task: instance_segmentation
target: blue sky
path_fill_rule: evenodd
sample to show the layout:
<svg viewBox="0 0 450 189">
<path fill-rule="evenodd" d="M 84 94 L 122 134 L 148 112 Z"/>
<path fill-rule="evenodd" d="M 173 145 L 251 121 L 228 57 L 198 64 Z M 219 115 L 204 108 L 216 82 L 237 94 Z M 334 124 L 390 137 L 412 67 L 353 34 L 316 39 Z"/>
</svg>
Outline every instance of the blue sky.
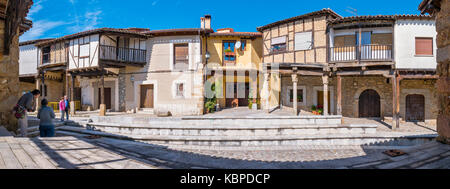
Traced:
<svg viewBox="0 0 450 189">
<path fill-rule="evenodd" d="M 342 16 L 353 16 L 347 10 L 351 7 L 357 9 L 358 15 L 401 14 L 419 14 L 417 8 L 422 0 L 317 0 L 313 1 L 297 0 L 280 0 L 272 1 L 261 0 L 255 1 L 243 0 L 144 0 L 34 0 L 34 4 L 27 17 L 33 21 L 33 28 L 21 36 L 21 41 L 58 37 L 95 28 L 104 27 L 121 28 L 136 27 L 149 28 L 153 30 L 177 28 L 200 28 L 200 17 L 206 14 L 212 14 L 212 28 L 217 29 L 230 27 L 238 31 L 254 32 L 258 26 L 262 26 L 280 20 L 329 7 Z"/>
</svg>

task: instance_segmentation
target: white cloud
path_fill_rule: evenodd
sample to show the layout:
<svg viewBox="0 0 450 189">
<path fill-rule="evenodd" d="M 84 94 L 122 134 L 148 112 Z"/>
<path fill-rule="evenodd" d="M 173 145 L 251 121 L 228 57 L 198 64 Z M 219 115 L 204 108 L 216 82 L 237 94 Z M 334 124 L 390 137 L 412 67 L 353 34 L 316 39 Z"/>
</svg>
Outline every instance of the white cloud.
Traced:
<svg viewBox="0 0 450 189">
<path fill-rule="evenodd" d="M 46 1 L 47 0 L 39 0 L 35 2 L 29 11 L 28 15 L 26 16 L 30 19 L 32 19 L 32 16 L 37 13 L 41 11 L 40 10 L 44 9 L 43 8 L 42 3 Z"/>
<path fill-rule="evenodd" d="M 25 33 L 20 37 L 20 41 L 24 41 L 33 40 L 37 39 L 42 36 L 48 31 L 56 27 L 66 24 L 65 22 L 60 21 L 56 21 L 38 20 L 40 21 L 35 21 L 33 24 L 33 26 L 29 31 Z"/>
<path fill-rule="evenodd" d="M 102 13 L 102 11 L 93 11 L 91 12 L 86 12 L 83 17 L 82 15 L 81 17 L 76 16 L 75 21 L 73 21 L 77 24 L 69 28 L 69 31 L 73 33 L 75 33 L 79 32 L 93 29 L 99 24 L 100 16 Z"/>
</svg>

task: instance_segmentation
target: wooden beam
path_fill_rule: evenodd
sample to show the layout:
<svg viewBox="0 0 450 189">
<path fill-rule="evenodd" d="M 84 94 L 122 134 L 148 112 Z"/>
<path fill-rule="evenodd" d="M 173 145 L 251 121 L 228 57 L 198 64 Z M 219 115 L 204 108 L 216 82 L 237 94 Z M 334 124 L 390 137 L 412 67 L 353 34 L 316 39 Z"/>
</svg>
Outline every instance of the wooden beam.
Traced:
<svg viewBox="0 0 450 189">
<path fill-rule="evenodd" d="M 342 78 L 339 74 L 337 77 L 337 115 L 342 115 Z"/>
<path fill-rule="evenodd" d="M 389 75 L 390 73 L 390 71 L 388 70 L 369 70 L 365 71 L 339 71 L 335 74 L 338 75 L 343 76 L 360 75 Z"/>
</svg>

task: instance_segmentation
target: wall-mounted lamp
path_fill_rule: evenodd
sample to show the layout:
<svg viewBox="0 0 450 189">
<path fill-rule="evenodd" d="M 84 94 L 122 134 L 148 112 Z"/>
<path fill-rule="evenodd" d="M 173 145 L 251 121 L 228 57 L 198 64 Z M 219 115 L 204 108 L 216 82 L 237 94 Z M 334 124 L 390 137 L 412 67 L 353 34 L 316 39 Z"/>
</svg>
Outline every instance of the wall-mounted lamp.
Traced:
<svg viewBox="0 0 450 189">
<path fill-rule="evenodd" d="M 133 82 L 135 81 L 134 75 L 131 75 L 130 77 L 130 81 Z"/>
<path fill-rule="evenodd" d="M 211 56 L 209 52 L 206 52 L 205 56 L 206 60 L 209 60 Z"/>
</svg>

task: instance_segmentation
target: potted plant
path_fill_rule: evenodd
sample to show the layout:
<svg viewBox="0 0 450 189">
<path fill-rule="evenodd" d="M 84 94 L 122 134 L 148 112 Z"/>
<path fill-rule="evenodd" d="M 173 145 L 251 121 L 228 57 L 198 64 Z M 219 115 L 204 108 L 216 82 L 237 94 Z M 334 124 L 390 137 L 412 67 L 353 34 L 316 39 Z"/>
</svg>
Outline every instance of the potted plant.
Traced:
<svg viewBox="0 0 450 189">
<path fill-rule="evenodd" d="M 204 104 L 206 111 L 206 113 L 214 113 L 216 110 L 217 100 L 215 92 L 214 93 L 214 94 L 212 98 L 208 98 L 206 101 L 205 106 Z M 212 84 L 211 86 L 211 90 L 214 91 L 215 91 L 215 84 Z"/>
<path fill-rule="evenodd" d="M 229 48 L 228 48 L 224 50 L 226 56 L 233 56 L 236 54 Z"/>
</svg>

